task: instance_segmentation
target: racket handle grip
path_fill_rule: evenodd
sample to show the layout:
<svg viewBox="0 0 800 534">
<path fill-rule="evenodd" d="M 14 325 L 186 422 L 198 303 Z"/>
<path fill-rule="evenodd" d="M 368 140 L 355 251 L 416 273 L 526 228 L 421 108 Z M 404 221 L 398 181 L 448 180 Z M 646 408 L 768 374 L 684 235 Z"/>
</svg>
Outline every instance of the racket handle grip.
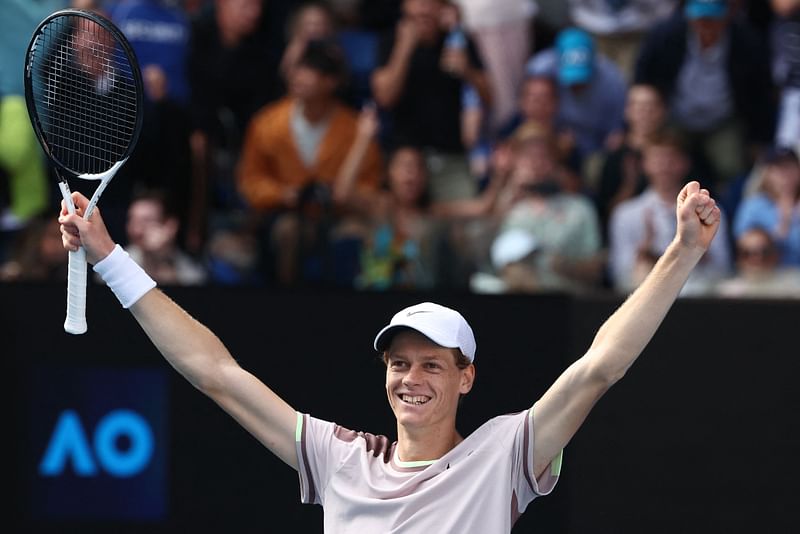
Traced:
<svg viewBox="0 0 800 534">
<path fill-rule="evenodd" d="M 84 334 L 87 330 L 87 324 L 85 315 L 86 305 L 87 265 L 85 248 L 81 247 L 75 252 L 69 251 L 69 264 L 67 286 L 67 312 L 64 327 L 65 331 L 71 334 Z"/>
</svg>

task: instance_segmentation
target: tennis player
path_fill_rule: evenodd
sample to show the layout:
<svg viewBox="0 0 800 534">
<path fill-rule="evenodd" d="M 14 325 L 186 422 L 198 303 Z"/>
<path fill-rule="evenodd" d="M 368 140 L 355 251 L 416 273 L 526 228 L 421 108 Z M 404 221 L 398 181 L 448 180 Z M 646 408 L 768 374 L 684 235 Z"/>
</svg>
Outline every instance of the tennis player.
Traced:
<svg viewBox="0 0 800 534">
<path fill-rule="evenodd" d="M 375 339 L 375 349 L 382 352 L 386 365 L 386 393 L 397 422 L 397 440 L 352 431 L 296 411 L 255 377 L 239 366 L 215 335 L 173 303 L 109 236 L 97 209 L 87 222 L 78 216 L 88 200 L 78 193 L 73 193 L 79 213 L 70 215 L 63 209 L 60 218 L 64 247 L 71 251 L 83 244 L 89 261 L 125 307 L 129 309 L 160 352 L 184 377 L 223 408 L 276 455 L 299 472 L 302 502 L 323 504 L 325 532 L 394 533 L 507 533 L 532 499 L 550 492 L 558 480 L 562 451 L 600 397 L 622 377 L 647 344 L 678 295 L 689 274 L 707 250 L 719 226 L 720 211 L 706 190 L 690 181 L 677 197 L 677 229 L 675 238 L 641 286 L 635 290 L 600 329 L 586 354 L 570 366 L 529 410 L 493 418 L 465 438 L 458 434 L 455 423 L 459 398 L 471 390 L 475 376 L 476 343 L 471 329 L 459 312 L 431 303 L 422 303 L 398 312 Z"/>
</svg>

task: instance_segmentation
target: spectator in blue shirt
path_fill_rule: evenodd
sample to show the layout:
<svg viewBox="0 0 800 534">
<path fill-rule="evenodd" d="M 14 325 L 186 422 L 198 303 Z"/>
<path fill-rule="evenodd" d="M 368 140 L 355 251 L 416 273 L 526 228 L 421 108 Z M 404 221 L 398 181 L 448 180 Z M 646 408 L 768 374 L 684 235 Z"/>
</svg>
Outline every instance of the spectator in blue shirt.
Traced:
<svg viewBox="0 0 800 534">
<path fill-rule="evenodd" d="M 169 98 L 184 105 L 188 103 L 189 91 L 185 70 L 190 29 L 188 21 L 182 11 L 170 3 L 163 0 L 122 0 L 111 11 L 112 20 L 119 26 L 132 45 L 142 68 L 152 65 L 160 67 L 166 75 Z"/>
<path fill-rule="evenodd" d="M 585 31 L 575 28 L 567 28 L 557 35 L 555 46 L 537 53 L 527 64 L 528 76 L 547 75 L 559 81 L 559 100 L 558 123 L 573 133 L 578 154 L 583 161 L 604 148 L 616 148 L 622 140 L 625 101 L 627 88 L 622 72 L 609 60 L 596 52 L 593 38 Z"/>
</svg>

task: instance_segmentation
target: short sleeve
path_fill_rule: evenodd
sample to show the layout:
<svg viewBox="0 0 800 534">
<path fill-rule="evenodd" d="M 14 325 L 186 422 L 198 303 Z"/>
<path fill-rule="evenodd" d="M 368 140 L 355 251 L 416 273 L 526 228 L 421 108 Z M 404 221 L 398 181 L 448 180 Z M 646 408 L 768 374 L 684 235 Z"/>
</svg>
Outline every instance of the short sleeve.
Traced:
<svg viewBox="0 0 800 534">
<path fill-rule="evenodd" d="M 512 488 L 517 496 L 517 501 L 520 513 L 524 510 L 528 503 L 537 497 L 549 495 L 557 484 L 560 474 L 563 452 L 562 450 L 548 465 L 540 476 L 536 478 L 534 473 L 533 454 L 535 447 L 534 425 L 533 424 L 534 411 L 532 407 L 521 415 L 521 422 L 517 426 L 513 444 L 514 466 L 512 474 Z"/>
<path fill-rule="evenodd" d="M 298 468 L 301 496 L 301 502 L 307 504 L 324 504 L 324 493 L 331 478 L 338 468 L 347 451 L 347 444 L 333 437 L 337 425 L 298 412 L 295 441 L 298 461 Z"/>
</svg>

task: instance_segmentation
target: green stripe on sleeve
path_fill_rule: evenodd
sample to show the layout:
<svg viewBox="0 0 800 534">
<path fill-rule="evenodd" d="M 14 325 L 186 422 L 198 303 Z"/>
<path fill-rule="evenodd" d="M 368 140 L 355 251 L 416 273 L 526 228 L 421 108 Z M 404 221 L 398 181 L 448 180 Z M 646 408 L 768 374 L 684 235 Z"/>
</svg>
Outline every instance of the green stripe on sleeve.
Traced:
<svg viewBox="0 0 800 534">
<path fill-rule="evenodd" d="M 563 457 L 563 448 L 559 453 L 551 462 L 551 476 L 556 477 L 560 475 Z"/>
<path fill-rule="evenodd" d="M 296 442 L 300 442 L 301 440 L 303 424 L 303 415 L 299 412 L 297 412 L 297 420 L 295 438 Z"/>
</svg>

